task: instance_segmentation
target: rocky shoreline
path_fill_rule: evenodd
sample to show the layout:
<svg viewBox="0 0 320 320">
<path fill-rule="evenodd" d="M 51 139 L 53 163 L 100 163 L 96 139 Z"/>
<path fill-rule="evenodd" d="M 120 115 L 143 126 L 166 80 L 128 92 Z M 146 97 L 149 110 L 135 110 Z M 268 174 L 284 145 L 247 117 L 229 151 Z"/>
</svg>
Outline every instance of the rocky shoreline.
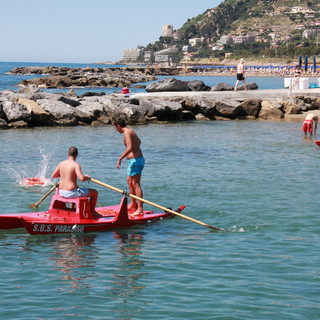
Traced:
<svg viewBox="0 0 320 320">
<path fill-rule="evenodd" d="M 10 71 L 9 74 L 14 75 L 38 75 L 41 77 L 21 81 L 18 86 L 23 87 L 32 86 L 36 86 L 40 88 L 72 88 L 86 87 L 84 88 L 97 87 L 113 88 L 120 87 L 129 87 L 136 83 L 153 81 L 157 79 L 155 75 L 173 76 L 178 74 L 178 70 L 175 68 L 147 68 L 139 67 L 109 68 L 78 68 L 56 67 L 19 67 Z"/>
<path fill-rule="evenodd" d="M 172 122 L 198 120 L 282 120 L 288 118 L 292 115 L 298 115 L 308 111 L 320 109 L 320 94 L 317 92 L 313 94 L 299 93 L 288 95 L 283 93 L 279 94 L 274 90 L 268 95 L 264 97 L 263 90 L 254 91 L 232 92 L 167 92 L 138 94 L 126 96 L 122 94 L 104 95 L 89 94 L 78 97 L 72 89 L 67 93 L 54 94 L 43 92 L 38 88 L 22 88 L 18 93 L 10 90 L 0 92 L 0 129 L 19 128 L 29 128 L 43 126 L 111 125 L 116 118 L 123 117 L 130 124 L 148 124 L 146 123 L 168 121 Z"/>
<path fill-rule="evenodd" d="M 0 129 L 17 128 L 29 128 L 43 126 L 111 125 L 117 117 L 123 117 L 129 124 L 146 124 L 150 122 L 204 120 L 278 120 L 287 119 L 292 115 L 298 115 L 308 111 L 320 109 L 320 97 L 319 90 L 310 89 L 304 92 L 294 92 L 290 95 L 288 90 L 259 90 L 255 83 L 247 84 L 248 90 L 243 92 L 243 87 L 239 87 L 240 91 L 234 91 L 232 86 L 221 84 L 214 87 L 208 87 L 201 81 L 181 81 L 171 77 L 150 84 L 145 88 L 148 93 L 140 94 L 110 94 L 88 92 L 80 96 L 76 95 L 73 87 L 88 87 L 129 86 L 137 82 L 149 81 L 155 78 L 155 74 L 164 73 L 168 76 L 178 71 L 173 68 L 170 72 L 166 67 L 163 71 L 150 68 L 91 68 L 78 69 L 50 67 L 37 67 L 33 68 L 15 68 L 10 74 L 37 74 L 43 77 L 22 81 L 18 92 L 8 90 L 0 92 Z M 68 93 L 49 93 L 40 91 L 42 87 L 51 88 L 72 88 Z"/>
</svg>

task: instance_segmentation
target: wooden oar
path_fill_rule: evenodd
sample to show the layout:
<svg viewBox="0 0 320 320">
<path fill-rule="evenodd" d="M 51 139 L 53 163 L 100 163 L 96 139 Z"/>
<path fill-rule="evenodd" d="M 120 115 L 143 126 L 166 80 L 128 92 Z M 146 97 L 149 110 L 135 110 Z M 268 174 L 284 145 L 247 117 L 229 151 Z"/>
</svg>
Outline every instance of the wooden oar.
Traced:
<svg viewBox="0 0 320 320">
<path fill-rule="evenodd" d="M 139 197 L 135 195 L 127 193 L 127 192 L 107 184 L 99 181 L 93 178 L 89 179 L 95 183 L 108 188 L 115 191 L 127 196 L 131 197 L 137 200 L 141 201 L 150 205 L 158 208 L 166 212 L 168 212 L 181 217 L 188 220 L 196 223 L 214 230 L 221 230 L 221 229 L 214 227 L 202 222 L 192 218 L 184 215 L 180 213 L 164 207 L 147 200 Z"/>
<path fill-rule="evenodd" d="M 50 189 L 38 202 L 34 203 L 29 205 L 30 208 L 38 208 L 38 205 L 46 198 L 58 187 L 60 182 L 58 182 L 55 186 Z"/>
</svg>

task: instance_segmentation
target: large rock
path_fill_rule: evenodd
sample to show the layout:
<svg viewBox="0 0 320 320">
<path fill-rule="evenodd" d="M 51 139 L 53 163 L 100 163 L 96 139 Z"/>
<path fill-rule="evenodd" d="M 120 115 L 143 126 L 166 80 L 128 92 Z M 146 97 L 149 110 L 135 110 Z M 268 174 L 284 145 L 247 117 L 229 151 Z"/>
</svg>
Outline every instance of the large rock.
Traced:
<svg viewBox="0 0 320 320">
<path fill-rule="evenodd" d="M 52 115 L 52 119 L 53 123 L 57 125 L 68 126 L 72 126 L 78 124 L 78 122 L 90 123 L 90 117 L 76 108 L 71 107 L 71 106 L 60 101 L 55 101 L 43 99 L 44 100 L 38 100 L 37 103 L 40 104 L 43 109 Z"/>
<path fill-rule="evenodd" d="M 312 105 L 313 105 L 315 109 L 320 109 L 320 98 L 316 98 L 312 103 Z"/>
<path fill-rule="evenodd" d="M 47 112 L 37 103 L 35 101 L 24 98 L 17 98 L 17 103 L 22 105 L 26 107 L 27 109 L 31 114 L 31 118 L 29 122 L 32 124 L 39 125 L 48 125 L 50 121 L 51 117 L 51 115 Z"/>
<path fill-rule="evenodd" d="M 188 84 L 184 81 L 178 80 L 174 78 L 170 77 L 163 80 L 149 84 L 146 88 L 147 93 L 148 92 L 155 92 L 174 91 L 190 91 Z"/>
<path fill-rule="evenodd" d="M 124 118 L 126 122 L 130 124 L 137 123 L 145 123 L 146 119 L 145 115 L 137 105 L 130 104 L 129 99 L 126 101 L 122 101 L 121 103 L 115 102 L 117 101 L 112 100 L 107 104 L 105 105 L 104 109 L 106 113 L 107 118 L 109 119 L 110 123 L 113 123 L 115 119 L 120 118 L 118 117 Z"/>
<path fill-rule="evenodd" d="M 243 108 L 246 115 L 249 116 L 258 117 L 261 107 L 261 100 L 259 99 L 245 99 L 241 104 L 242 108 Z"/>
<path fill-rule="evenodd" d="M 258 85 L 255 82 L 251 82 L 246 84 L 246 89 L 249 90 L 254 90 L 258 89 Z M 243 84 L 240 86 L 238 86 L 237 90 L 243 90 L 245 89 Z"/>
<path fill-rule="evenodd" d="M 278 108 L 277 108 L 275 104 L 270 101 L 262 101 L 261 106 L 261 110 L 259 114 L 259 118 L 266 120 L 278 120 L 284 118 L 284 115 L 282 111 Z"/>
<path fill-rule="evenodd" d="M 217 115 L 219 114 L 216 107 L 217 101 L 212 99 L 201 99 L 198 101 L 199 109 L 199 113 L 200 113 L 207 118 L 212 119 L 210 120 L 215 120 Z"/>
<path fill-rule="evenodd" d="M 205 85 L 203 81 L 197 80 L 193 80 L 195 81 L 187 81 L 187 85 L 188 85 L 190 91 L 210 91 L 211 88 L 209 86 Z"/>
<path fill-rule="evenodd" d="M 156 117 L 159 121 L 172 121 L 179 120 L 183 109 L 180 103 L 173 101 L 158 99 L 141 99 L 139 102 L 139 106 L 140 110 L 142 110 L 146 116 L 152 118 L 152 117 Z"/>
<path fill-rule="evenodd" d="M 224 83 L 218 83 L 217 85 L 212 87 L 211 90 L 212 91 L 230 91 L 234 90 L 234 87 L 228 84 Z"/>
<path fill-rule="evenodd" d="M 283 104 L 282 111 L 287 114 L 297 114 L 301 113 L 301 108 L 292 102 L 290 101 L 283 101 Z"/>
<path fill-rule="evenodd" d="M 3 102 L 2 101 L 3 110 L 9 122 L 13 122 L 23 120 L 21 121 L 29 122 L 31 118 L 31 111 L 28 110 L 27 107 L 18 103 L 10 101 L 11 100 L 7 100 Z"/>
<path fill-rule="evenodd" d="M 220 116 L 233 119 L 238 117 L 245 116 L 246 114 L 242 106 L 238 101 L 230 99 L 225 99 L 222 101 L 217 101 L 215 106 L 219 116 Z"/>
<path fill-rule="evenodd" d="M 105 110 L 104 111 L 104 106 L 102 103 L 98 102 L 94 102 L 88 101 L 89 102 L 84 102 L 84 103 L 77 107 L 77 110 L 82 112 L 88 116 L 90 120 L 94 120 L 98 118 L 102 115 L 104 114 Z"/>
</svg>

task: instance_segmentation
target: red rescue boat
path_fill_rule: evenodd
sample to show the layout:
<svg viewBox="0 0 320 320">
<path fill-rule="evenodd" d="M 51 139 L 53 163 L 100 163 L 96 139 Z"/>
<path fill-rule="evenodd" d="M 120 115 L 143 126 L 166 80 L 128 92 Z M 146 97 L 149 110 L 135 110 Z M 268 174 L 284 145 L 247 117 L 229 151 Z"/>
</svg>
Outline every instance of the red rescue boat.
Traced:
<svg viewBox="0 0 320 320">
<path fill-rule="evenodd" d="M 25 228 L 30 234 L 48 234 L 71 233 L 97 232 L 120 228 L 125 228 L 140 224 L 144 224 L 167 218 L 173 217 L 174 213 L 166 212 L 156 213 L 152 211 L 144 211 L 144 214 L 140 216 L 130 216 L 127 207 L 127 197 L 123 197 L 119 205 L 103 207 L 97 207 L 96 211 L 99 215 L 90 211 L 90 199 L 86 197 L 71 199 L 62 198 L 58 194 L 54 194 L 51 201 L 48 211 L 40 212 L 34 212 L 15 214 L 0 214 L 0 229 L 4 229 Z M 181 206 L 176 212 L 181 212 L 185 206 Z"/>
</svg>

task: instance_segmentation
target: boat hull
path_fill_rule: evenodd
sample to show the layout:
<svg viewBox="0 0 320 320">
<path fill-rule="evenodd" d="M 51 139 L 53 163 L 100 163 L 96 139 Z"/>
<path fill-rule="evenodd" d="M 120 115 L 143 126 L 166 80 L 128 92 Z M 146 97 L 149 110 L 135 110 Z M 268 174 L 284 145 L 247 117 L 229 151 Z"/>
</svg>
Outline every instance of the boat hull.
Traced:
<svg viewBox="0 0 320 320">
<path fill-rule="evenodd" d="M 86 211 L 82 212 L 72 209 L 63 207 L 60 202 L 58 206 L 53 200 L 48 211 L 40 212 L 33 212 L 17 214 L 0 214 L 0 229 L 4 229 L 25 228 L 31 234 L 48 234 L 71 233 L 77 233 L 98 232 L 107 231 L 112 229 L 125 228 L 141 224 L 146 224 L 175 216 L 171 213 L 165 212 L 155 213 L 152 211 L 144 211 L 144 215 L 133 217 L 128 213 L 127 206 L 127 199 L 125 196 L 119 205 L 103 207 L 97 207 L 96 211 L 100 216 L 93 216 L 91 212 Z M 81 198 L 75 200 L 81 208 Z M 87 202 L 87 199 L 82 200 Z"/>
</svg>

